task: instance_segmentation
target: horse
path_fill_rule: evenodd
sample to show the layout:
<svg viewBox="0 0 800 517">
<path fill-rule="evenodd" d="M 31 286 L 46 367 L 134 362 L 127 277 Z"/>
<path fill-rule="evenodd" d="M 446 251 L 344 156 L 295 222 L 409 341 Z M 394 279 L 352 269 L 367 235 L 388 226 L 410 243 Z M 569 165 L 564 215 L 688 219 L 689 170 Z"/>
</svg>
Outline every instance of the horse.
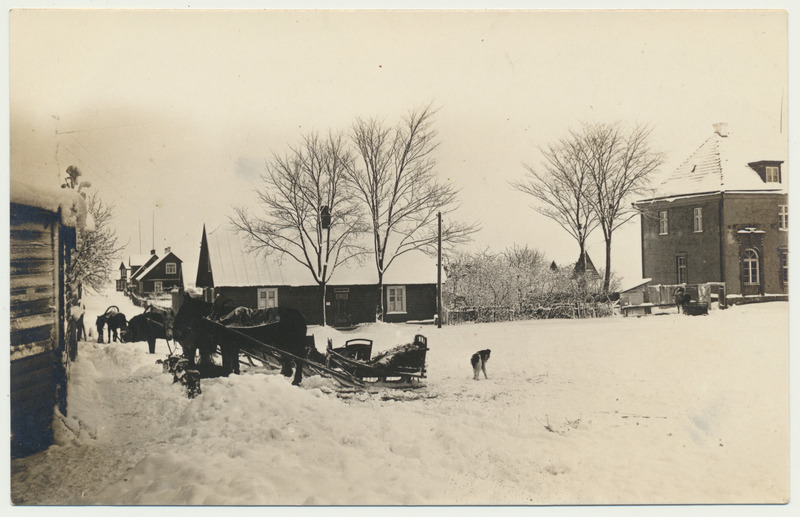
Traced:
<svg viewBox="0 0 800 517">
<path fill-rule="evenodd" d="M 204 318 L 213 320 L 224 326 L 235 326 L 235 331 L 298 357 L 300 361 L 296 361 L 289 359 L 283 360 L 281 373 L 285 376 L 290 377 L 294 368 L 293 385 L 301 384 L 303 364 L 298 364 L 307 354 L 305 338 L 307 327 L 304 316 L 296 310 L 282 307 L 257 310 L 241 307 L 231 310 L 228 301 L 220 298 L 213 304 L 186 295 L 175 319 L 176 338 L 180 341 L 186 358 L 193 362 L 196 349 L 200 351 L 201 365 L 213 363 L 212 355 L 218 342 L 222 352 L 223 366 L 228 372 L 239 373 L 238 353 L 240 348 L 250 346 L 250 341 L 232 332 L 222 332 L 216 327 L 207 323 Z"/>
<path fill-rule="evenodd" d="M 125 315 L 119 311 L 118 306 L 109 306 L 104 313 L 98 316 L 96 320 L 96 324 L 98 332 L 98 343 L 103 343 L 103 331 L 105 326 L 108 326 L 108 342 L 112 343 L 112 333 L 114 342 L 118 341 L 118 330 L 127 331 L 127 321 Z"/>
<path fill-rule="evenodd" d="M 156 339 L 164 339 L 168 341 L 173 339 L 174 316 L 171 309 L 165 310 L 152 306 L 148 306 L 143 313 L 132 317 L 128 323 L 128 330 L 121 335 L 125 342 L 132 342 L 147 341 L 150 355 L 155 353 L 155 343 Z"/>
</svg>

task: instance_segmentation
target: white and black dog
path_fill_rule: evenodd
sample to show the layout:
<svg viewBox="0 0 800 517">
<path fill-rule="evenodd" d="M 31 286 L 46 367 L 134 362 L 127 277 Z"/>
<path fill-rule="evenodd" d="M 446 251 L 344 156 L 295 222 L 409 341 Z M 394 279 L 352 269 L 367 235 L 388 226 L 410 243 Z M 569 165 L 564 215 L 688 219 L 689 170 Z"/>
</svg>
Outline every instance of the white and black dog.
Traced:
<svg viewBox="0 0 800 517">
<path fill-rule="evenodd" d="M 471 358 L 471 362 L 473 369 L 474 375 L 473 380 L 479 380 L 479 375 L 482 370 L 484 375 L 487 380 L 488 378 L 486 371 L 486 364 L 490 358 L 491 350 L 487 349 L 476 352 Z"/>
</svg>

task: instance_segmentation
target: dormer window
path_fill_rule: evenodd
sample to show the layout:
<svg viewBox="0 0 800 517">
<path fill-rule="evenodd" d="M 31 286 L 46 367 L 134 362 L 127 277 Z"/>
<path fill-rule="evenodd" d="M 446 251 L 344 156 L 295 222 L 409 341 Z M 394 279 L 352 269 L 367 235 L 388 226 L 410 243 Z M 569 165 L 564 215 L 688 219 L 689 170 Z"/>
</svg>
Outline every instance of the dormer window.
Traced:
<svg viewBox="0 0 800 517">
<path fill-rule="evenodd" d="M 782 183 L 781 164 L 784 162 L 772 160 L 766 160 L 762 161 L 747 163 L 759 176 L 764 183 Z"/>
<path fill-rule="evenodd" d="M 779 183 L 780 181 L 779 167 L 773 166 L 767 166 L 765 169 L 765 181 L 768 183 Z"/>
</svg>

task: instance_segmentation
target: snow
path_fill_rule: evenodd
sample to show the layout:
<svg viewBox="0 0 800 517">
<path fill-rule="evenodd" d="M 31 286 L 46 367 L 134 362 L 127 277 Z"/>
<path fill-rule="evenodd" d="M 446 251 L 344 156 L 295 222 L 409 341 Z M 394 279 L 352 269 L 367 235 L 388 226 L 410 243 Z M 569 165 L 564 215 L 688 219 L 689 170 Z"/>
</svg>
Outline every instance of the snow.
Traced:
<svg viewBox="0 0 800 517">
<path fill-rule="evenodd" d="M 75 227 L 88 231 L 94 231 L 94 221 L 88 213 L 85 201 L 76 190 L 34 185 L 12 180 L 10 184 L 10 202 L 35 207 L 55 213 L 61 210 L 62 223 L 66 226 Z"/>
<path fill-rule="evenodd" d="M 147 343 L 103 344 L 82 341 L 70 375 L 68 417 L 56 422 L 57 444 L 38 454 L 11 462 L 11 496 L 17 504 L 76 505 L 528 505 L 662 503 L 778 503 L 789 499 L 788 302 L 743 305 L 697 317 L 669 313 L 661 316 L 575 320 L 546 320 L 448 326 L 373 323 L 348 332 L 311 326 L 321 353 L 329 336 L 340 347 L 347 338 L 366 337 L 374 340 L 373 355 L 412 340 L 417 332 L 429 338 L 427 387 L 406 391 L 384 388 L 368 392 L 339 392 L 330 378 L 308 377 L 300 388 L 274 372 L 254 367 L 235 377 L 202 380 L 202 394 L 192 400 L 155 361 L 168 353 L 166 342 L 157 341 L 156 355 L 147 354 Z M 117 292 L 86 299 L 86 322 L 115 304 L 129 317 L 141 312 Z M 488 380 L 472 381 L 471 353 L 489 347 Z"/>
</svg>

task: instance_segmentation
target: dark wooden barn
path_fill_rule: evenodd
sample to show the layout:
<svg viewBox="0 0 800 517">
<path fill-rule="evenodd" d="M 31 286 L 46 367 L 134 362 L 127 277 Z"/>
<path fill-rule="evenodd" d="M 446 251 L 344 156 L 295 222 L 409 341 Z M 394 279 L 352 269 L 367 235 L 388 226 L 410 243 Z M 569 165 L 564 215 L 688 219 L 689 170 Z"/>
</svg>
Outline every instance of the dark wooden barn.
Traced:
<svg viewBox="0 0 800 517">
<path fill-rule="evenodd" d="M 281 263 L 267 260 L 247 252 L 238 236 L 219 227 L 207 234 L 204 226 L 198 264 L 196 287 L 203 288 L 205 298 L 212 302 L 217 295 L 231 299 L 235 304 L 253 308 L 266 308 L 278 305 L 299 310 L 311 325 L 322 324 L 320 289 L 308 272 L 286 260 Z M 435 261 L 420 253 L 410 253 L 399 258 L 386 273 L 383 290 L 385 311 L 383 321 L 392 323 L 433 319 L 436 313 L 437 283 Z M 380 298 L 377 275 L 371 262 L 367 261 L 364 265 L 338 268 L 327 287 L 325 300 L 326 320 L 328 324 L 340 327 L 375 321 Z"/>
<path fill-rule="evenodd" d="M 65 271 L 76 242 L 76 229 L 85 226 L 86 208 L 82 198 L 74 191 L 61 189 L 45 190 L 12 182 L 10 212 L 10 369 L 11 451 L 12 457 L 19 457 L 43 450 L 52 444 L 54 408 L 58 409 L 63 415 L 67 415 L 67 384 L 69 372 L 69 358 L 75 354 L 66 338 L 67 298 L 75 286 L 69 286 L 65 279 Z"/>
</svg>

